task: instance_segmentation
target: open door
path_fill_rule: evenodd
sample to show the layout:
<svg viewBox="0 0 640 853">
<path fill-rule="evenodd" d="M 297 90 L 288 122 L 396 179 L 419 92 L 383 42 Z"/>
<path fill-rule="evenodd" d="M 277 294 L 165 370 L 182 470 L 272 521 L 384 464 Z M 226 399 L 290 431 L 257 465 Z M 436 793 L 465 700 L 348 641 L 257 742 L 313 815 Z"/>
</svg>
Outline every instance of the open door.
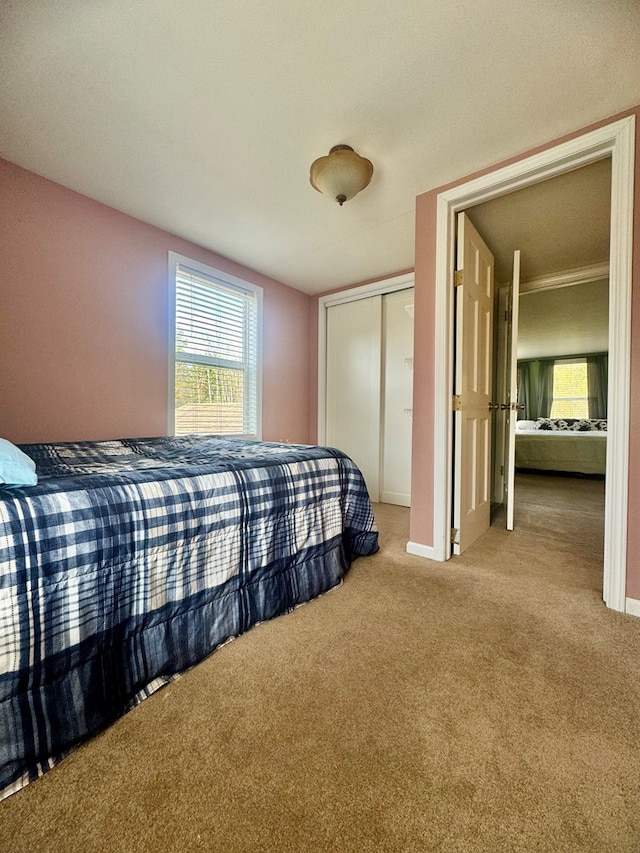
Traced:
<svg viewBox="0 0 640 853">
<path fill-rule="evenodd" d="M 507 401 L 509 392 L 509 324 L 510 302 L 510 281 L 506 286 L 498 287 L 495 301 L 493 370 L 493 379 L 492 398 L 497 401 Z M 506 468 L 505 464 L 508 421 L 508 412 L 501 406 L 494 411 L 492 427 L 492 506 L 491 515 L 493 524 L 494 514 L 500 507 L 504 507 L 506 500 L 506 481 L 505 476 Z"/>
<path fill-rule="evenodd" d="M 507 434 L 505 461 L 506 517 L 506 529 L 510 531 L 514 530 L 515 467 L 515 432 L 518 406 L 517 397 L 517 355 L 519 311 L 520 259 L 520 250 L 514 251 L 509 332 L 509 384 Z"/>
<path fill-rule="evenodd" d="M 454 438 L 453 521 L 452 541 L 454 554 L 460 554 L 487 530 L 490 524 L 491 470 L 491 414 L 493 319 L 493 255 L 466 215 L 460 212 L 457 219 L 456 329 L 454 395 Z"/>
</svg>

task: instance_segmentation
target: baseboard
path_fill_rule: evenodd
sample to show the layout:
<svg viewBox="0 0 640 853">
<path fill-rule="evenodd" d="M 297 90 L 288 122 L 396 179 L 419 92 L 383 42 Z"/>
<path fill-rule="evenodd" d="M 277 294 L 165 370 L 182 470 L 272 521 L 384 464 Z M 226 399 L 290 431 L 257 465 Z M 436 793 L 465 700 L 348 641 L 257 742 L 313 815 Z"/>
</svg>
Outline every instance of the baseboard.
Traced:
<svg viewBox="0 0 640 853">
<path fill-rule="evenodd" d="M 433 560 L 439 561 L 435 548 L 418 543 L 416 543 L 409 541 L 406 546 L 407 553 Z M 640 602 L 638 602 L 639 606 Z"/>
<path fill-rule="evenodd" d="M 410 494 L 398 493 L 386 491 L 381 491 L 380 496 L 380 501 L 383 503 L 387 503 L 401 506 L 410 507 Z"/>
<path fill-rule="evenodd" d="M 627 597 L 625 601 L 625 611 L 628 615 L 632 615 L 636 617 L 640 617 L 640 601 L 635 599 L 629 598 Z"/>
</svg>

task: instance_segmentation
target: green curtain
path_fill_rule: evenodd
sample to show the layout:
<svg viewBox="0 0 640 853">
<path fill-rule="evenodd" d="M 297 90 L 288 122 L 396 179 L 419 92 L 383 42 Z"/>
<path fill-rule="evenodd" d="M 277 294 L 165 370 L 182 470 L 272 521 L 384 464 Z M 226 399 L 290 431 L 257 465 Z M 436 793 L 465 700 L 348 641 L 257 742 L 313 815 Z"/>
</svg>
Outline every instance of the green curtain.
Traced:
<svg viewBox="0 0 640 853">
<path fill-rule="evenodd" d="M 608 377 L 608 355 L 595 355 L 587 357 L 588 397 L 588 402 L 589 418 L 605 419 L 607 415 Z"/>
<path fill-rule="evenodd" d="M 517 401 L 519 405 L 524 405 L 523 409 L 519 410 L 517 415 L 518 419 L 535 419 L 537 416 L 532 407 L 533 402 L 532 398 L 531 373 L 529 362 L 520 362 L 517 367 L 517 380 L 518 390 Z"/>
<path fill-rule="evenodd" d="M 554 360 L 541 360 L 538 365 L 537 413 L 535 417 L 549 417 L 553 400 L 553 378 Z"/>
</svg>

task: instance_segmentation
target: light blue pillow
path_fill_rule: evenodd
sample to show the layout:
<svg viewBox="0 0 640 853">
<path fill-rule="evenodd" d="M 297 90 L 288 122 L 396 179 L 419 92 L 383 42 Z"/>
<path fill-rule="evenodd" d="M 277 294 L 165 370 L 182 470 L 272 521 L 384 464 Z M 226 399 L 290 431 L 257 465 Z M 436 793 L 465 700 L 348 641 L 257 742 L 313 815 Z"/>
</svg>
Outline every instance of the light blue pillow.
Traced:
<svg viewBox="0 0 640 853">
<path fill-rule="evenodd" d="M 35 464 L 31 458 L 6 439 L 0 438 L 0 482 L 9 485 L 36 485 L 38 480 Z"/>
</svg>

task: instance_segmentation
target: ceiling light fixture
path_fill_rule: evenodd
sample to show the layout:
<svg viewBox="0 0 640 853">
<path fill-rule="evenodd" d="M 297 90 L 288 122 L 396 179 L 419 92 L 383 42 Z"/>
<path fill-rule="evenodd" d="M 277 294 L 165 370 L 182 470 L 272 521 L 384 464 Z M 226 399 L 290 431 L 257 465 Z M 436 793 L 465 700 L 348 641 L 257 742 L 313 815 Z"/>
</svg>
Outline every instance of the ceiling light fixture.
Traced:
<svg viewBox="0 0 640 853">
<path fill-rule="evenodd" d="M 351 146 L 342 144 L 331 147 L 329 155 L 314 160 L 310 168 L 310 184 L 318 191 L 336 200 L 341 207 L 344 202 L 352 198 L 369 184 L 373 173 L 373 165 L 369 160 L 358 155 Z"/>
</svg>

